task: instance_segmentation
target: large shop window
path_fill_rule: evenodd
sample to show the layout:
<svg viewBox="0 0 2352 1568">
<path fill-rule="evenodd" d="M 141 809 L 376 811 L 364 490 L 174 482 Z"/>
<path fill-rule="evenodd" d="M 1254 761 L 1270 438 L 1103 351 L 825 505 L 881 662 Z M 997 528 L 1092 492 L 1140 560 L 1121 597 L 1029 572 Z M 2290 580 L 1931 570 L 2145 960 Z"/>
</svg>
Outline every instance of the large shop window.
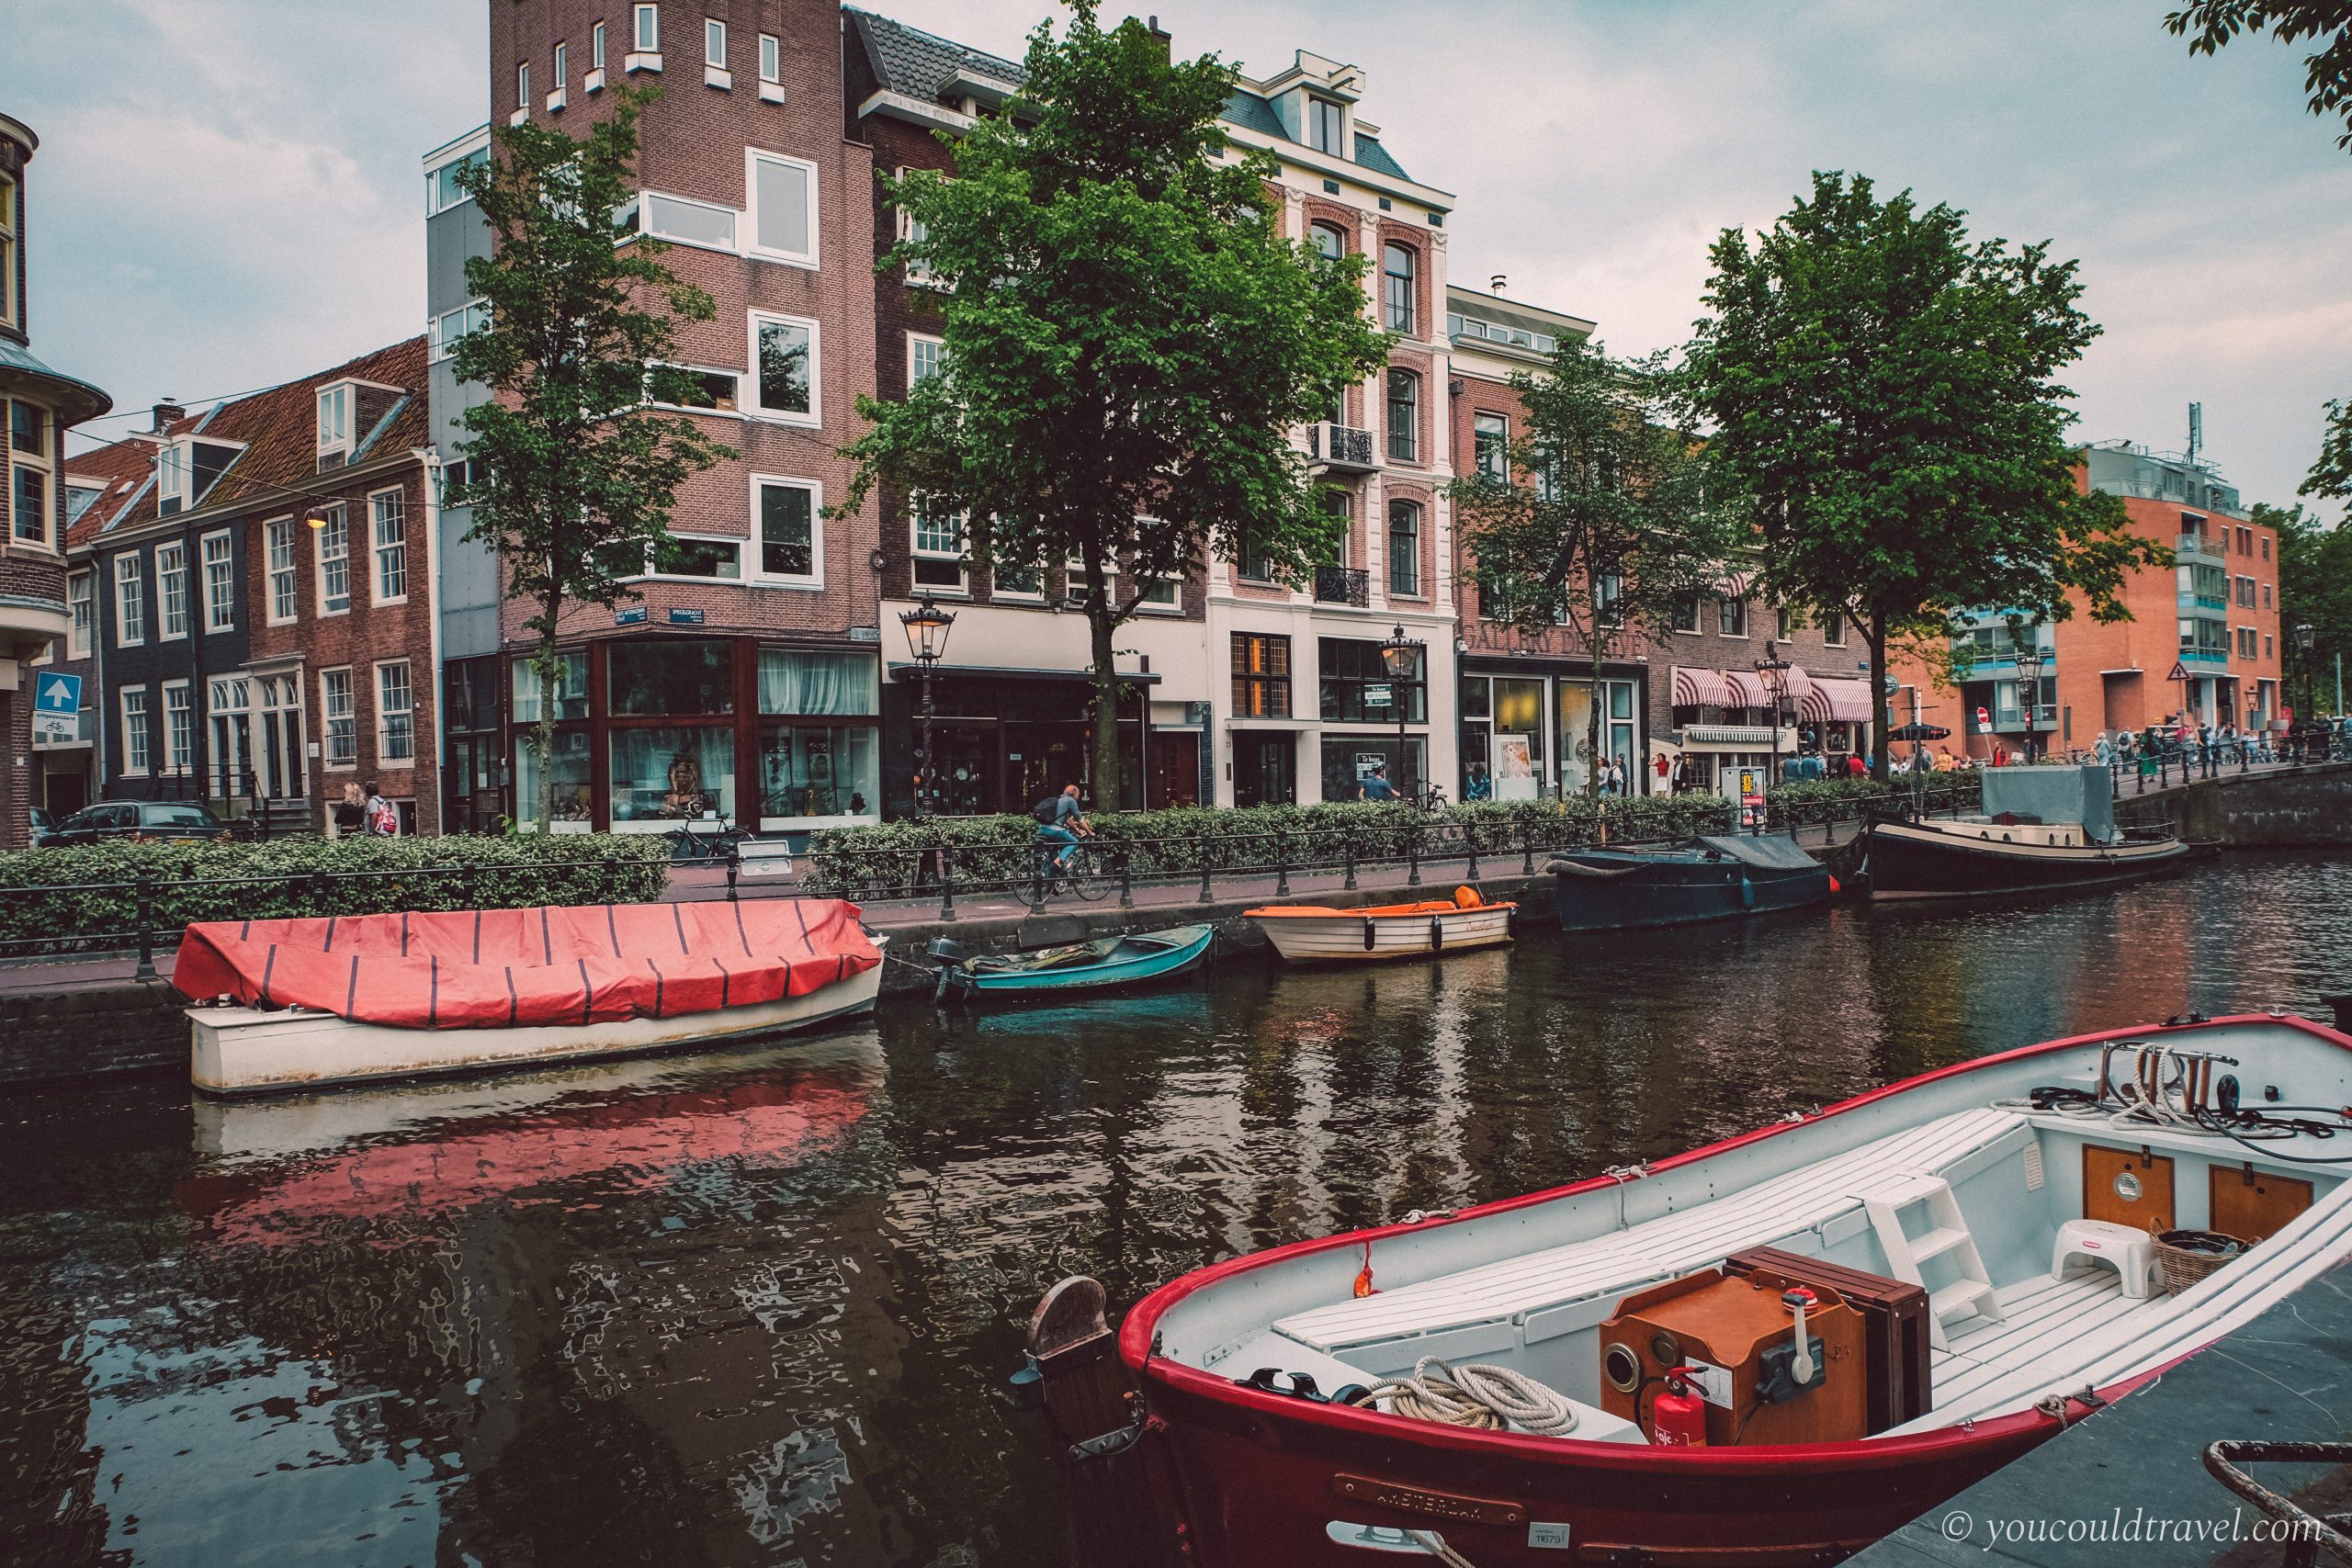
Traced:
<svg viewBox="0 0 2352 1568">
<path fill-rule="evenodd" d="M 734 713 L 732 644 L 709 638 L 615 641 L 607 647 L 609 710 L 615 716 L 722 716 Z"/>
<path fill-rule="evenodd" d="M 594 805 L 589 733 L 583 728 L 560 728 L 554 736 L 549 770 L 554 782 L 551 826 L 558 832 L 587 832 L 593 829 Z M 537 750 L 530 734 L 520 734 L 516 740 L 516 813 L 519 820 L 537 821 L 539 773 Z"/>
<path fill-rule="evenodd" d="M 759 674 L 762 825 L 778 829 L 798 820 L 836 818 L 878 818 L 880 804 L 877 665 L 873 656 L 859 653 L 770 649 L 761 650 Z"/>
<path fill-rule="evenodd" d="M 1426 664 L 1417 652 L 1416 673 L 1400 683 L 1388 675 L 1379 641 L 1327 637 L 1319 639 L 1321 717 L 1327 722 L 1397 723 L 1397 702 L 1403 703 L 1406 723 L 1421 723 L 1426 721 Z"/>
<path fill-rule="evenodd" d="M 558 653 L 555 686 L 555 718 L 560 721 L 586 719 L 589 709 L 585 654 L 582 650 Z M 515 660 L 513 683 L 514 721 L 519 725 L 535 725 L 541 720 L 540 684 L 537 667 L 527 658 Z"/>
<path fill-rule="evenodd" d="M 735 815 L 735 731 L 732 726 L 700 725 L 617 728 L 610 732 L 612 815 L 616 830 L 657 830 L 659 826 L 713 814 L 731 818 Z"/>
</svg>

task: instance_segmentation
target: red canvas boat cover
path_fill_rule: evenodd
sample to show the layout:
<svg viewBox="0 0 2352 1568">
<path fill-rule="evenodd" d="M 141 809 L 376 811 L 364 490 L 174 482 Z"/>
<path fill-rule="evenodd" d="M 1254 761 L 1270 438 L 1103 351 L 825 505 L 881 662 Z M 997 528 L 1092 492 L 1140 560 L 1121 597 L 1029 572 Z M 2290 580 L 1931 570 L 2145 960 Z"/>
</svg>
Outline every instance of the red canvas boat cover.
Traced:
<svg viewBox="0 0 2352 1568">
<path fill-rule="evenodd" d="M 881 953 L 861 930 L 857 906 L 838 900 L 764 899 L 745 903 L 615 905 L 197 923 L 187 928 L 172 978 L 175 988 L 195 1000 L 225 996 L 250 1006 L 306 1008 L 371 1024 L 417 1028 L 488 1028 L 606 1022 L 639 1017 L 673 1017 L 803 996 L 876 965 Z"/>
</svg>

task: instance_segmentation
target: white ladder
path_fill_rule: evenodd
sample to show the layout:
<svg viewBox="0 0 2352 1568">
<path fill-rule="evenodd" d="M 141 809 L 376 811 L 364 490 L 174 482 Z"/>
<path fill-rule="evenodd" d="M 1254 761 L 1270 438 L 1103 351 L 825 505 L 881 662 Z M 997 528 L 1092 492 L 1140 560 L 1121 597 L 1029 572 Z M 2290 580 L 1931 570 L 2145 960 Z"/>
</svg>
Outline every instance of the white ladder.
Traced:
<svg viewBox="0 0 2352 1568">
<path fill-rule="evenodd" d="M 1949 1182 L 1938 1176 L 1908 1175 L 1856 1196 L 1860 1198 L 1894 1276 L 1907 1282 L 1927 1287 L 1920 1265 L 1934 1258 L 1950 1257 L 1959 1278 L 1929 1292 L 1928 1313 L 1932 1347 L 1948 1349 L 1947 1322 L 1974 1315 L 1995 1324 L 2005 1318 L 1992 1281 Z M 1905 1212 L 1925 1205 L 1931 1227 L 1917 1235 L 1907 1234 L 1901 1220 Z"/>
</svg>

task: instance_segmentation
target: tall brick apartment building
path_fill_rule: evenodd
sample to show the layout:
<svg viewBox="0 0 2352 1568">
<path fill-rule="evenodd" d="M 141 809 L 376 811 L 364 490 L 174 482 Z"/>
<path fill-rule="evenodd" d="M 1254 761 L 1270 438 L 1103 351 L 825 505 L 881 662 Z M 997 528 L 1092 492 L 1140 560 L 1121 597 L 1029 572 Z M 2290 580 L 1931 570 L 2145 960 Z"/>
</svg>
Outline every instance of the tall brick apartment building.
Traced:
<svg viewBox="0 0 2352 1568">
<path fill-rule="evenodd" d="M 417 337 L 254 395 L 193 411 L 159 403 L 150 429 L 73 459 L 72 613 L 65 667 L 85 671 L 97 784 L 108 797 L 198 800 L 226 817 L 254 816 L 273 830 L 322 830 L 345 783 L 376 782 L 413 831 L 439 831 L 435 579 L 433 455 L 427 440 L 424 340 Z"/>
<path fill-rule="evenodd" d="M 2175 568 L 2133 571 L 2123 583 L 2122 600 L 2132 618 L 2109 626 L 2092 622 L 2078 600 L 2073 618 L 2043 627 L 2039 634 L 2044 659 L 2037 694 L 2021 694 L 2011 635 L 1997 611 L 1974 615 L 1960 635 L 1969 644 L 1970 668 L 1956 691 L 1915 666 L 1897 672 L 1927 709 L 1977 757 L 1988 756 L 1996 744 L 2017 750 L 2030 721 L 2040 752 L 2090 751 L 2099 732 L 2198 724 L 2251 731 L 2283 722 L 2278 547 L 2275 530 L 2251 522 L 2239 494 L 2208 465 L 2120 440 L 2084 448 L 2076 483 L 2121 497 L 2132 534 L 2175 551 Z"/>
<path fill-rule="evenodd" d="M 64 554 L 67 529 L 64 444 L 70 427 L 107 412 L 112 404 L 103 390 L 51 368 L 30 352 L 28 241 L 34 209 L 28 199 L 28 166 L 40 143 L 29 128 L 0 114 L 0 851 L 27 846 L 32 807 L 51 806 L 46 781 L 50 760 L 35 752 L 34 687 L 71 628 Z M 79 807 L 69 784 L 54 805 Z M 79 733 L 59 737 L 62 750 L 74 751 Z"/>
</svg>

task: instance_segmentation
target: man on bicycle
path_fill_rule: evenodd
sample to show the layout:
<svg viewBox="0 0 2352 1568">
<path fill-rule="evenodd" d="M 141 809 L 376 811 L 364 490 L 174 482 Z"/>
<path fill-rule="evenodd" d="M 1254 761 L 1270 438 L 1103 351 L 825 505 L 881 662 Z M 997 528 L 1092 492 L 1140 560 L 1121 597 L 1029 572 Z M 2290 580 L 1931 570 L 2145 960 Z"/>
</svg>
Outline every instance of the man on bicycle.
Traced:
<svg viewBox="0 0 2352 1568">
<path fill-rule="evenodd" d="M 1080 837 L 1092 835 L 1080 805 L 1080 786 L 1072 782 L 1059 795 L 1039 802 L 1033 811 L 1038 822 L 1037 838 L 1043 854 L 1050 857 L 1050 871 L 1055 874 L 1066 871 L 1076 853 Z"/>
</svg>

